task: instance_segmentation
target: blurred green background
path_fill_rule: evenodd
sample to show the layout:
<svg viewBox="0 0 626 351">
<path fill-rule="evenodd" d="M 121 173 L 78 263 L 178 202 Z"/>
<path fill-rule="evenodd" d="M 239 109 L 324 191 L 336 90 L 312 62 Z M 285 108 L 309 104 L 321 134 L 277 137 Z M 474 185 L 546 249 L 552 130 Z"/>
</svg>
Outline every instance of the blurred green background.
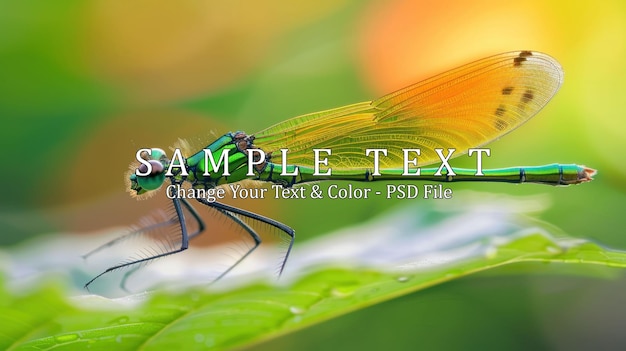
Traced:
<svg viewBox="0 0 626 351">
<path fill-rule="evenodd" d="M 538 216 L 572 236 L 589 238 L 615 248 L 626 249 L 624 205 L 626 198 L 626 166 L 622 153 L 626 129 L 624 87 L 626 75 L 626 6 L 623 1 L 527 1 L 514 3 L 498 1 L 329 1 L 293 3 L 284 1 L 179 1 L 73 0 L 49 1 L 0 0 L 0 137 L 3 142 L 1 182 L 5 184 L 0 201 L 0 244 L 10 245 L 41 235 L 63 232 L 88 233 L 132 223 L 164 203 L 163 195 L 140 203 L 125 193 L 123 176 L 138 147 L 169 147 L 180 137 L 201 144 L 229 131 L 255 132 L 289 117 L 370 99 L 470 61 L 501 52 L 524 49 L 546 52 L 561 61 L 566 81 L 558 94 L 536 118 L 506 137 L 489 145 L 493 152 L 484 167 L 545 164 L 554 162 L 583 164 L 600 170 L 593 183 L 565 188 L 534 185 L 454 184 L 452 188 L 521 195 L 547 193 L 553 206 Z M 548 274 L 501 277 L 493 274 L 471 277 L 370 308 L 262 345 L 264 349 L 317 349 L 321 347 L 366 349 L 427 347 L 472 348 L 488 346 L 515 349 L 626 345 L 626 337 L 620 327 L 626 320 L 622 288 L 626 287 L 626 278 L 606 281 L 597 277 L 606 271 L 586 277 L 557 277 Z M 403 201 L 285 201 L 266 199 L 233 204 L 274 218 L 295 227 L 300 242 L 402 206 Z M 456 166 L 472 166 L 459 161 Z"/>
</svg>

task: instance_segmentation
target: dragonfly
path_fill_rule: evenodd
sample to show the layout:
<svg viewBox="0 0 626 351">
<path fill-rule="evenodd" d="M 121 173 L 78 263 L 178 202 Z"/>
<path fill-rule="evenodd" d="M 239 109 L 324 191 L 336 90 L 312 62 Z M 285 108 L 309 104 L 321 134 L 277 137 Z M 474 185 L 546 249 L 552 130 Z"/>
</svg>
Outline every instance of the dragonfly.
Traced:
<svg viewBox="0 0 626 351">
<path fill-rule="evenodd" d="M 328 180 L 354 181 L 358 182 L 412 180 L 440 182 L 476 181 L 486 182 L 531 183 L 566 186 L 590 181 L 596 173 L 595 169 L 573 164 L 551 164 L 539 166 L 485 169 L 479 178 L 475 169 L 454 168 L 454 176 L 447 172 L 441 177 L 439 168 L 422 168 L 419 177 L 404 177 L 402 149 L 421 149 L 420 162 L 424 166 L 441 160 L 435 149 L 451 149 L 460 150 L 455 157 L 497 139 L 519 127 L 540 111 L 557 92 L 563 81 L 563 72 L 559 63 L 547 54 L 534 51 L 515 51 L 495 55 L 472 62 L 409 86 L 375 100 L 358 103 L 288 119 L 255 134 L 248 134 L 242 131 L 226 133 L 200 150 L 184 159 L 185 172 L 178 166 L 168 173 L 172 161 L 161 148 L 151 148 L 141 153 L 142 163 L 132 165 L 127 177 L 128 191 L 138 197 L 153 193 L 166 184 L 208 190 L 248 181 L 272 183 L 288 188 L 309 182 Z M 172 210 L 165 220 L 144 225 L 91 251 L 85 257 L 133 237 L 157 233 L 168 227 L 167 239 L 155 248 L 103 271 L 85 284 L 86 289 L 101 276 L 119 269 L 132 267 L 122 282 L 140 266 L 156 259 L 182 252 L 188 248 L 190 240 L 205 231 L 207 227 L 188 198 L 173 196 L 171 202 Z M 268 228 L 284 239 L 286 246 L 278 271 L 278 277 L 283 271 L 295 240 L 295 231 L 283 223 L 250 211 L 200 197 L 194 200 L 231 224 L 253 243 L 226 269 L 215 280 L 224 276 L 251 254 L 262 242 L 258 227 Z M 326 156 L 334 171 L 331 175 L 316 175 L 312 148 L 332 149 L 332 153 Z M 380 171 L 373 172 L 371 157 L 366 157 L 364 149 L 388 149 L 388 154 L 380 160 Z M 228 171 L 221 165 L 206 162 L 205 150 L 217 158 L 228 149 Z M 257 159 L 252 174 L 247 165 L 251 157 L 260 157 L 251 150 L 262 150 L 266 156 L 262 161 Z M 283 154 L 280 149 L 286 149 L 289 154 Z"/>
</svg>

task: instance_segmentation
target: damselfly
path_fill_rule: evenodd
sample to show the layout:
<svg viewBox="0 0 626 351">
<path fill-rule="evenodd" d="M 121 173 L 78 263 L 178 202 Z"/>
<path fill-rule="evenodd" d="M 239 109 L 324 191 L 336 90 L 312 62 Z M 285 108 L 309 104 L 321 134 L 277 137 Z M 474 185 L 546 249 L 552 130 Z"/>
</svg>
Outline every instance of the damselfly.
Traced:
<svg viewBox="0 0 626 351">
<path fill-rule="evenodd" d="M 596 171 L 585 166 L 556 164 L 483 170 L 483 176 L 476 176 L 476 169 L 454 169 L 455 176 L 447 170 L 440 176 L 441 168 L 422 168 L 420 176 L 406 177 L 404 149 L 421 149 L 419 160 L 423 166 L 442 160 L 436 149 L 456 149 L 459 156 L 469 149 L 484 145 L 514 130 L 541 110 L 555 94 L 563 81 L 563 72 L 558 62 L 546 54 L 528 51 L 516 51 L 488 57 L 438 75 L 377 99 L 297 117 L 284 121 L 255 134 L 242 132 L 228 133 L 206 146 L 212 160 L 218 160 L 227 148 L 228 173 L 223 164 L 215 168 L 216 162 L 208 162 L 207 154 L 202 150 L 184 159 L 182 167 L 172 167 L 172 174 L 166 174 L 172 162 L 162 149 L 146 149 L 141 155 L 144 162 L 132 169 L 128 177 L 129 191 L 138 196 L 153 192 L 165 184 L 206 190 L 246 180 L 274 183 L 286 187 L 319 180 L 374 181 L 413 180 L 442 182 L 475 181 L 561 185 L 577 184 L 591 180 Z M 86 283 L 85 288 L 102 275 L 121 268 L 138 266 L 155 259 L 180 252 L 188 248 L 189 240 L 203 232 L 206 226 L 188 199 L 172 195 L 173 213 L 164 221 L 143 226 L 90 252 L 87 256 L 126 239 L 169 227 L 174 227 L 173 239 L 138 257 L 109 268 Z M 261 225 L 271 228 L 285 237 L 288 242 L 278 273 L 282 273 L 294 242 L 294 229 L 272 219 L 216 201 L 198 198 L 198 202 L 231 222 L 254 243 L 216 278 L 228 273 L 261 244 L 256 228 Z M 330 149 L 333 153 L 324 156 L 334 172 L 330 175 L 315 175 L 315 158 L 312 149 Z M 381 158 L 379 173 L 372 169 L 372 159 L 365 154 L 365 149 L 388 149 L 386 157 Z M 257 158 L 250 176 L 248 162 L 250 157 Z M 289 163 L 283 162 L 281 148 L 287 151 Z M 253 150 L 262 150 L 266 158 L 262 159 Z"/>
</svg>

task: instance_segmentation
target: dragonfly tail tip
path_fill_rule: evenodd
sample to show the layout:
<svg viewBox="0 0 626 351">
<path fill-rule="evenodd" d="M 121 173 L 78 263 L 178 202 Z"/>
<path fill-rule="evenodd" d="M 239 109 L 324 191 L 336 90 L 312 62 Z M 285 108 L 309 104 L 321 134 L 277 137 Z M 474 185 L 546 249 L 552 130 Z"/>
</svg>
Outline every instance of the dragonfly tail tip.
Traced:
<svg viewBox="0 0 626 351">
<path fill-rule="evenodd" d="M 582 165 L 582 170 L 579 175 L 580 182 L 587 182 L 593 180 L 593 176 L 597 175 L 597 170 L 594 169 L 589 167 L 583 166 Z"/>
</svg>

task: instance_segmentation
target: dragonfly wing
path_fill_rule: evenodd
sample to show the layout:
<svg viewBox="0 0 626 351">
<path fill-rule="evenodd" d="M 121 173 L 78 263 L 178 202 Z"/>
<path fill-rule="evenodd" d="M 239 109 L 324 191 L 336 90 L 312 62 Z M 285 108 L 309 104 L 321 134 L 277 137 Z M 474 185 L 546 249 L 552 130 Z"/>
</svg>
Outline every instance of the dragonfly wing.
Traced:
<svg viewBox="0 0 626 351">
<path fill-rule="evenodd" d="M 365 168 L 371 166 L 371 156 L 365 156 L 365 148 L 377 148 L 388 149 L 388 156 L 381 159 L 381 168 L 397 168 L 403 165 L 403 149 L 421 149 L 420 161 L 422 165 L 433 163 L 439 160 L 434 148 L 456 148 L 455 156 L 466 153 L 469 148 L 482 146 L 508 133 L 521 125 L 543 108 L 558 90 L 563 80 L 563 72 L 557 61 L 545 54 L 527 51 L 517 51 L 492 56 L 460 67 L 425 80 L 370 102 L 365 102 L 293 118 L 276 125 L 256 134 L 255 145 L 267 152 L 274 152 L 281 148 L 289 148 L 289 163 L 311 166 L 313 162 L 312 148 L 324 148 L 333 149 L 328 163 L 334 168 Z M 280 162 L 280 154 L 274 153 L 272 162 Z"/>
</svg>

